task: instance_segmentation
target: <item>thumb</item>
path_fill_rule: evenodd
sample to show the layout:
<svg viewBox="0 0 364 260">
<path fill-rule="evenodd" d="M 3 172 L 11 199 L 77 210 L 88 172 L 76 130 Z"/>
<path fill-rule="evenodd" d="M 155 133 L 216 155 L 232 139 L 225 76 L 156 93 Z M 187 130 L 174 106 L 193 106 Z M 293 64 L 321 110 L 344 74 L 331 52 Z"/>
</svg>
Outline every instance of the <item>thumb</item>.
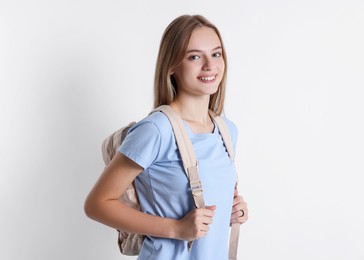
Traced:
<svg viewBox="0 0 364 260">
<path fill-rule="evenodd" d="M 213 206 L 207 206 L 204 208 L 214 211 L 216 209 L 216 205 L 211 205 Z"/>
</svg>

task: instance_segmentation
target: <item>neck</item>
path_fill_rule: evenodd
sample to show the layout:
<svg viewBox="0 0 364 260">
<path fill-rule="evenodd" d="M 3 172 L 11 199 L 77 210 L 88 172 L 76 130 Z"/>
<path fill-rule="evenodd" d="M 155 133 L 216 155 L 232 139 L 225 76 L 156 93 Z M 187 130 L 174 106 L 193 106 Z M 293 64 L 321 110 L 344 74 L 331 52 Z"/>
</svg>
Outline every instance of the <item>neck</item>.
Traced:
<svg viewBox="0 0 364 260">
<path fill-rule="evenodd" d="M 182 99 L 176 99 L 170 103 L 171 107 L 177 111 L 183 120 L 187 122 L 194 132 L 197 133 L 211 132 L 214 126 L 209 114 L 208 109 L 209 102 L 209 98 L 204 100 L 202 103 L 201 100 L 194 100 L 188 99 L 188 102 Z"/>
</svg>

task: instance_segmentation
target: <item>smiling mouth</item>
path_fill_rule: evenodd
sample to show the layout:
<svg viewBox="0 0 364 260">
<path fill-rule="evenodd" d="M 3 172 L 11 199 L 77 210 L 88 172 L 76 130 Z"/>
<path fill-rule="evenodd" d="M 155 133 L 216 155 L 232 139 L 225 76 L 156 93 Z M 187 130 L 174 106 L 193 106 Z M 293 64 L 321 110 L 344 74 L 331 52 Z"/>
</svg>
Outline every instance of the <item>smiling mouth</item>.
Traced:
<svg viewBox="0 0 364 260">
<path fill-rule="evenodd" d="M 216 77 L 216 75 L 212 76 L 204 77 L 198 77 L 199 80 L 205 83 L 211 83 L 215 81 Z"/>
</svg>

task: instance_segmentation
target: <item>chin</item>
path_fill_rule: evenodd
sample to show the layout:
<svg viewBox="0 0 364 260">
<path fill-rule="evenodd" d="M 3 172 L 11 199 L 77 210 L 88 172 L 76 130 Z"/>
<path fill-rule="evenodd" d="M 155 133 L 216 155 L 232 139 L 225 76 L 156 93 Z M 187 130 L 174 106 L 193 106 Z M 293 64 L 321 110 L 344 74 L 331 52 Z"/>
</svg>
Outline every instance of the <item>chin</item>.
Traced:
<svg viewBox="0 0 364 260">
<path fill-rule="evenodd" d="M 208 93 L 205 93 L 211 95 L 216 93 L 218 89 L 218 86 L 210 86 L 206 92 Z"/>
</svg>

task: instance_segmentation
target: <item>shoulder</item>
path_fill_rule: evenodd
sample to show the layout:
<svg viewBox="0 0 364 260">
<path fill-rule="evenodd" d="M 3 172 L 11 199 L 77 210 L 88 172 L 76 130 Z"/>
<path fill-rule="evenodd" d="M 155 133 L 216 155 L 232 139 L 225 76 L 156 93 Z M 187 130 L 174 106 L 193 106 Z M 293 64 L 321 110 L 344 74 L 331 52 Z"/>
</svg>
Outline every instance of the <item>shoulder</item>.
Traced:
<svg viewBox="0 0 364 260">
<path fill-rule="evenodd" d="M 143 139 L 145 143 L 152 140 L 160 140 L 157 142 L 163 142 L 170 139 L 173 135 L 173 130 L 168 118 L 161 112 L 155 112 L 150 114 L 146 117 L 138 122 L 128 130 L 127 139 L 140 143 Z"/>
<path fill-rule="evenodd" d="M 144 120 L 152 122 L 161 132 L 163 132 L 167 130 L 172 130 L 172 128 L 168 118 L 167 117 L 164 113 L 157 111 L 159 112 L 154 112 L 148 115 Z"/>
<path fill-rule="evenodd" d="M 173 134 L 168 119 L 161 112 L 155 112 L 138 122 L 130 128 L 124 140 L 118 150 L 132 160 L 145 169 L 151 165 L 159 156 L 164 154 L 167 148 Z"/>
<path fill-rule="evenodd" d="M 171 126 L 167 117 L 161 112 L 155 112 L 150 114 L 146 117 L 140 121 L 135 124 L 129 131 L 130 132 L 143 130 L 144 131 L 151 133 L 159 134 L 163 136 L 165 133 L 170 132 L 172 131 Z"/>
</svg>

